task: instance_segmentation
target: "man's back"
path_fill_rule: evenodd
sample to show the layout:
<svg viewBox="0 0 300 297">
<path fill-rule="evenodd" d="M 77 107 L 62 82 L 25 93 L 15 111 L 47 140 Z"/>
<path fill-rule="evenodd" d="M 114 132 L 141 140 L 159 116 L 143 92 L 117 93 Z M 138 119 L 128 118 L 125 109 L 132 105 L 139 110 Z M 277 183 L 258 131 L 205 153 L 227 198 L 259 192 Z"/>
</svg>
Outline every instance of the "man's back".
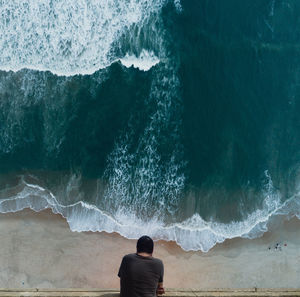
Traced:
<svg viewBox="0 0 300 297">
<path fill-rule="evenodd" d="M 120 267 L 118 275 L 121 280 L 121 297 L 155 297 L 158 284 L 163 282 L 163 277 L 164 269 L 162 261 L 158 259 L 151 257 L 146 257 L 136 254 L 131 254 L 124 256 Z"/>
</svg>

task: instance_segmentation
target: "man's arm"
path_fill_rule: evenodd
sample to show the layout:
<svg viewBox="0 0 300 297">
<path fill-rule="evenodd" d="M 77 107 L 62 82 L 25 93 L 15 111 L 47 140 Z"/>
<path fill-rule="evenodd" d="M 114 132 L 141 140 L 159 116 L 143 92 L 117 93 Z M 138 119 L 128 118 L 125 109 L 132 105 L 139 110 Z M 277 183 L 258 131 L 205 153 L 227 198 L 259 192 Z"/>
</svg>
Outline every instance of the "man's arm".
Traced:
<svg viewBox="0 0 300 297">
<path fill-rule="evenodd" d="M 164 287 L 163 286 L 164 270 L 164 266 L 162 261 L 160 261 L 161 265 L 160 263 L 160 275 L 158 283 L 157 292 L 156 290 L 157 295 L 161 295 L 165 293 Z"/>
<path fill-rule="evenodd" d="M 163 282 L 159 282 L 158 285 L 157 292 L 156 290 L 157 295 L 161 295 L 165 293 L 164 287 L 163 286 Z"/>
<path fill-rule="evenodd" d="M 118 277 L 121 277 L 123 273 L 125 266 L 125 259 L 124 258 L 126 257 L 123 257 L 122 260 L 118 273 Z"/>
</svg>

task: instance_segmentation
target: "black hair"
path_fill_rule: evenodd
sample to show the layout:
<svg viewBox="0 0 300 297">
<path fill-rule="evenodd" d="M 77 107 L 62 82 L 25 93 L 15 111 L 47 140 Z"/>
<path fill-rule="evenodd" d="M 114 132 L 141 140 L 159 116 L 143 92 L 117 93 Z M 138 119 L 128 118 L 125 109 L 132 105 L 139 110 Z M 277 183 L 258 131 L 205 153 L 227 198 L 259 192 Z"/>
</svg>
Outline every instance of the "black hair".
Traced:
<svg viewBox="0 0 300 297">
<path fill-rule="evenodd" d="M 138 239 L 136 247 L 137 249 L 137 253 L 141 253 L 144 252 L 150 254 L 152 254 L 153 253 L 154 243 L 152 239 L 148 236 L 143 236 Z"/>
</svg>

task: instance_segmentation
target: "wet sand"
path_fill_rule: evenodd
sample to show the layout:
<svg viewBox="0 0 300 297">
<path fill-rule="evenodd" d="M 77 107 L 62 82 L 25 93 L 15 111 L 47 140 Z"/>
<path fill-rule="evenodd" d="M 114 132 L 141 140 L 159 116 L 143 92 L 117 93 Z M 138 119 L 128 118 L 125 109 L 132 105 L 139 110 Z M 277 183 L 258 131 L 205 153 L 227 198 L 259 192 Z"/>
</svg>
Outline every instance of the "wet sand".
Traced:
<svg viewBox="0 0 300 297">
<path fill-rule="evenodd" d="M 119 288 L 117 273 L 123 254 L 134 252 L 136 241 L 123 238 L 117 234 L 97 233 L 88 232 L 80 233 L 70 231 L 66 220 L 48 210 L 38 213 L 28 210 L 24 210 L 16 213 L 0 214 L 0 288 Z M 232 239 L 218 245 L 207 253 L 197 252 L 186 252 L 174 243 L 161 241 L 155 243 L 154 256 L 163 259 L 165 267 L 165 278 L 164 283 L 167 288 L 195 288 L 199 289 L 220 288 L 299 288 L 300 270 L 300 220 L 293 219 L 289 221 L 273 223 L 272 232 L 268 232 L 261 238 L 252 240 L 244 239 Z"/>
</svg>

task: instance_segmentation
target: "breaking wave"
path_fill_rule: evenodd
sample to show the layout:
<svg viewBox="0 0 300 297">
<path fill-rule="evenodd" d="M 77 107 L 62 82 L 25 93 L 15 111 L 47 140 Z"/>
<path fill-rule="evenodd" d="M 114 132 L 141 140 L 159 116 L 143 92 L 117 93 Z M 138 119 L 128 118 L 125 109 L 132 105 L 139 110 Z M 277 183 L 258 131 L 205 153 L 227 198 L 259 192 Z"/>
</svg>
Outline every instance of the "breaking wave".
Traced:
<svg viewBox="0 0 300 297">
<path fill-rule="evenodd" d="M 289 218 L 296 216 L 300 219 L 300 193 L 298 193 L 283 203 L 280 202 L 280 197 L 279 193 L 275 191 L 270 180 L 266 188 L 264 204 L 262 209 L 258 209 L 249 215 L 242 221 L 232 222 L 227 224 L 204 220 L 197 214 L 181 222 L 170 224 L 164 224 L 157 215 L 147 222 L 135 216 L 135 214 L 127 210 L 124 211 L 120 210 L 113 216 L 100 209 L 95 205 L 80 201 L 72 204 L 64 205 L 60 203 L 53 193 L 37 184 L 33 184 L 26 182 L 23 175 L 18 185 L 0 192 L 0 212 L 4 213 L 21 211 L 27 207 L 37 212 L 47 209 L 51 209 L 53 213 L 62 215 L 67 221 L 72 231 L 82 232 L 85 231 L 100 232 L 104 231 L 109 233 L 116 232 L 125 237 L 131 239 L 138 239 L 142 234 L 147 234 L 157 240 L 175 241 L 183 249 L 187 251 L 196 251 L 200 250 L 204 252 L 208 251 L 218 243 L 222 243 L 227 239 L 238 238 L 238 237 L 251 239 L 259 237 L 268 231 L 268 224 L 277 216 L 285 216 Z"/>
<path fill-rule="evenodd" d="M 0 70 L 15 71 L 25 68 L 43 71 L 48 70 L 57 75 L 91 74 L 100 69 L 105 68 L 120 59 L 127 61 L 134 56 L 136 61 L 140 55 L 143 63 L 149 69 L 149 63 L 145 54 L 147 50 L 160 52 L 158 48 L 143 49 L 140 45 L 141 34 L 146 38 L 153 36 L 153 41 L 156 37 L 154 25 L 152 33 L 147 35 L 143 30 L 143 26 L 151 27 L 151 22 L 155 23 L 155 19 L 167 0 L 131 0 L 115 1 L 111 0 L 105 1 L 90 0 L 86 1 L 81 0 L 75 2 L 71 0 L 63 1 L 17 1 L 5 0 L 0 3 L 0 31 L 6 33 L 0 35 Z M 175 1 L 176 8 L 180 9 L 180 1 Z M 132 48 L 134 42 L 136 47 Z M 150 60 L 154 61 L 151 55 Z"/>
</svg>

